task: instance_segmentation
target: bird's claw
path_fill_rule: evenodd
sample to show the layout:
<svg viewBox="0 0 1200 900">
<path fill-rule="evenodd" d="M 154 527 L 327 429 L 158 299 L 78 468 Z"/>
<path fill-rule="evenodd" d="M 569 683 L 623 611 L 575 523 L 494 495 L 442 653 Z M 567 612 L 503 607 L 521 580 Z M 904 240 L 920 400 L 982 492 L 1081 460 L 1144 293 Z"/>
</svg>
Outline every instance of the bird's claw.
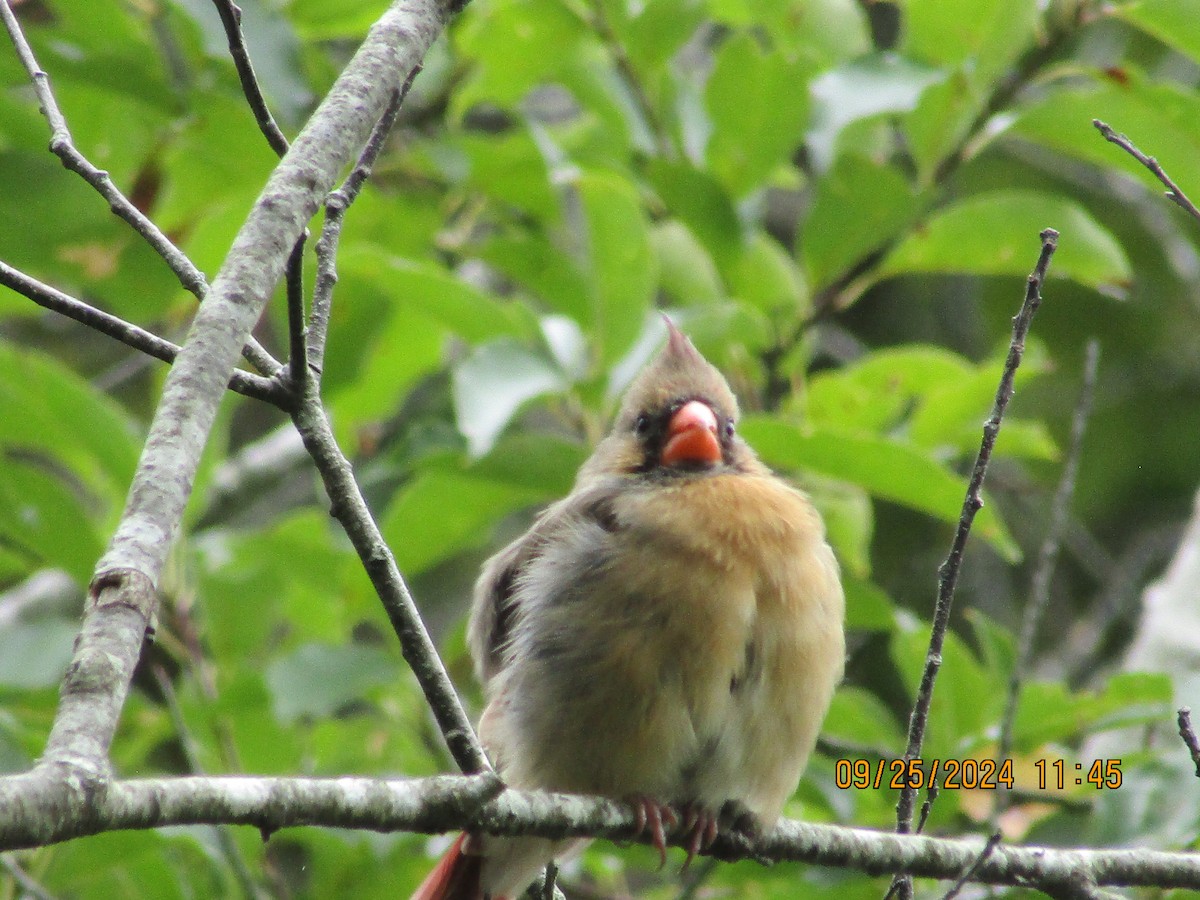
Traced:
<svg viewBox="0 0 1200 900">
<path fill-rule="evenodd" d="M 634 809 L 636 826 L 635 837 L 650 833 L 652 846 L 658 851 L 660 858 L 659 869 L 665 866 L 667 856 L 665 831 L 664 827 L 673 829 L 679 822 L 677 814 L 670 805 L 656 801 L 644 796 L 636 796 L 630 801 Z"/>
<path fill-rule="evenodd" d="M 681 870 L 681 874 L 686 872 L 697 854 L 708 849 L 714 842 L 718 833 L 719 815 L 711 810 L 696 804 L 688 804 L 684 810 L 684 818 L 680 833 L 686 838 L 685 850 L 687 855 Z"/>
</svg>

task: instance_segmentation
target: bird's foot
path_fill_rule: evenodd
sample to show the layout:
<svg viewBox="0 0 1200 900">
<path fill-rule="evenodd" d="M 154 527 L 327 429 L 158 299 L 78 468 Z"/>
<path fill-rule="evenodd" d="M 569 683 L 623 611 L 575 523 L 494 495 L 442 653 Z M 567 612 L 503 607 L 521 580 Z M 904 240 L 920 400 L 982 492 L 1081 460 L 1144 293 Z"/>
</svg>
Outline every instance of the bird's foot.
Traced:
<svg viewBox="0 0 1200 900">
<path fill-rule="evenodd" d="M 636 825 L 635 838 L 647 833 L 652 837 L 652 846 L 658 851 L 660 858 L 660 870 L 666 863 L 666 840 L 664 827 L 673 829 L 679 822 L 676 812 L 669 804 L 663 803 L 642 795 L 632 797 L 629 801 L 634 808 Z"/>
</svg>

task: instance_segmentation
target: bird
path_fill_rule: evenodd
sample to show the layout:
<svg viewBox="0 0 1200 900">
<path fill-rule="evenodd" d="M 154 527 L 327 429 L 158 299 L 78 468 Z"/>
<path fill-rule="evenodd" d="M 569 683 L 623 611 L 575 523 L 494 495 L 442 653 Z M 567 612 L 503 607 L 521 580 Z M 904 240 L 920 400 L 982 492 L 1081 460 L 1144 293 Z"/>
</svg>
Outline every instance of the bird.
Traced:
<svg viewBox="0 0 1200 900">
<path fill-rule="evenodd" d="M 771 472 L 737 433 L 738 403 L 725 379 L 668 318 L 668 342 L 628 387 L 610 431 L 582 466 L 570 494 L 545 509 L 526 532 L 484 563 L 474 594 L 467 639 L 486 700 L 479 735 L 501 779 L 512 788 L 596 795 L 631 803 L 640 832 L 649 834 L 665 863 L 665 830 L 679 829 L 688 854 L 685 866 L 727 826 L 753 832 L 773 826 L 798 784 L 845 666 L 844 599 L 838 567 L 819 514 L 805 494 Z M 513 900 L 572 842 L 463 833 L 413 896 L 413 900 Z"/>
</svg>

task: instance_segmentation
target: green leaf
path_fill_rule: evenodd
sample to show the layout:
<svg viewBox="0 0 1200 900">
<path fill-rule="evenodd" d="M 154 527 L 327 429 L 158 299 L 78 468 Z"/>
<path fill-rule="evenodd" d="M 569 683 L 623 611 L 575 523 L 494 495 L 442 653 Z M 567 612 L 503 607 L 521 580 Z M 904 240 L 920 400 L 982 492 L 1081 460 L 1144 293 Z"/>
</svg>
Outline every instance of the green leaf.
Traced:
<svg viewBox="0 0 1200 900">
<path fill-rule="evenodd" d="M 1191 58 L 1193 62 L 1200 63 L 1200 30 L 1196 27 L 1200 19 L 1200 0 L 1139 0 L 1139 2 L 1120 4 L 1112 8 L 1111 14 L 1140 28 L 1157 39 Z"/>
<path fill-rule="evenodd" d="M 890 243 L 899 231 L 914 219 L 919 209 L 913 190 L 904 176 L 891 165 L 881 164 L 854 154 L 842 154 L 817 184 L 816 199 L 800 234 L 800 248 L 811 284 L 825 285 L 873 251 Z"/>
<path fill-rule="evenodd" d="M 1050 265 L 1050 277 L 1069 278 L 1086 286 L 1112 293 L 1123 292 L 1133 277 L 1128 259 L 1116 239 L 1078 204 L 1063 197 L 1023 190 L 1001 190 L 969 197 L 944 208 L 895 248 L 881 265 L 880 278 L 916 272 L 1027 276 L 1038 258 L 1040 232 L 1047 227 L 1060 231 L 1059 247 Z"/>
<path fill-rule="evenodd" d="M 999 77 L 1022 50 L 1032 42 L 1038 23 L 1038 0 L 910 0 L 905 7 L 904 47 L 907 56 L 940 66 L 951 66 L 971 62 L 962 69 L 969 74 L 975 89 L 981 91 Z"/>
<path fill-rule="evenodd" d="M 698 0 L 656 0 L 656 2 L 643 4 L 641 13 L 629 21 L 622 34 L 627 52 L 635 64 L 650 72 L 663 67 L 691 36 L 704 18 L 704 4 Z"/>
<path fill-rule="evenodd" d="M 321 719 L 332 715 L 353 702 L 362 700 L 370 689 L 395 682 L 401 669 L 390 654 L 378 647 L 358 645 L 334 645 L 310 643 L 301 646 L 288 655 L 275 659 L 266 667 L 265 676 L 270 693 L 275 716 L 282 724 L 292 724 L 302 718 Z"/>
<path fill-rule="evenodd" d="M 352 272 L 361 278 L 369 279 L 371 288 L 382 293 L 397 305 L 410 304 L 427 316 L 474 344 L 503 335 L 530 338 L 536 333 L 532 316 L 517 303 L 505 302 L 434 265 L 395 257 L 379 249 L 361 245 L 338 256 L 339 271 Z"/>
<path fill-rule="evenodd" d="M 466 181 L 472 188 L 506 206 L 525 212 L 542 221 L 552 220 L 558 215 L 559 199 L 554 189 L 545 156 L 529 129 L 514 129 L 501 134 L 480 135 L 469 132 L 455 136 L 454 148 L 464 154 L 469 166 Z"/>
<path fill-rule="evenodd" d="M 385 0 L 340 0 L 335 5 L 322 0 L 293 0 L 287 6 L 289 18 L 296 28 L 298 35 L 311 42 L 351 38 L 360 38 L 389 5 Z"/>
<path fill-rule="evenodd" d="M 907 112 L 913 109 L 926 88 L 944 79 L 945 73 L 912 62 L 896 55 L 877 53 L 848 63 L 823 73 L 813 82 L 811 90 L 816 102 L 806 143 L 819 169 L 828 168 L 836 158 L 838 138 L 844 129 L 853 123 L 889 114 Z"/>
<path fill-rule="evenodd" d="M 977 451 L 981 439 L 983 419 L 992 406 L 1004 362 L 997 360 L 955 380 L 948 380 L 930 390 L 908 424 L 908 434 L 913 443 L 934 454 L 947 447 L 961 453 Z M 1006 415 L 996 441 L 995 452 L 1000 455 L 1052 460 L 1057 458 L 1057 446 L 1043 423 L 1021 420 Z M 1049 363 L 1039 361 L 1028 353 L 1015 377 L 1018 388 L 1049 369 Z"/>
<path fill-rule="evenodd" d="M 574 62 L 582 44 L 589 37 L 581 21 L 568 6 L 553 0 L 496 0 L 465 16 L 455 35 L 458 49 L 466 59 L 474 61 L 466 81 L 451 97 L 451 111 L 457 119 L 475 105 L 485 100 L 507 108 L 514 108 L 530 89 L 552 78 Z"/>
<path fill-rule="evenodd" d="M 724 292 L 719 274 L 708 252 L 687 227 L 677 220 L 666 220 L 653 227 L 651 238 L 661 269 L 661 289 L 666 295 L 682 305 L 717 303 L 723 298 Z"/>
<path fill-rule="evenodd" d="M 164 900 L 183 900 L 197 896 L 226 896 L 237 891 L 236 882 L 218 867 L 219 853 L 213 848 L 205 849 L 198 837 L 188 829 L 174 829 L 169 833 L 146 831 L 111 832 L 67 842 L 46 857 L 44 871 L 39 871 L 38 882 L 54 896 L 97 897 L 143 896 Z"/>
<path fill-rule="evenodd" d="M 472 465 L 469 471 L 471 476 L 527 489 L 531 499 L 550 500 L 563 496 L 571 490 L 577 472 L 588 456 L 587 447 L 549 435 L 526 432 L 504 438 L 484 457 Z M 536 465 L 531 465 L 531 460 L 536 460 Z"/>
<path fill-rule="evenodd" d="M 736 198 L 758 188 L 775 167 L 786 161 L 799 143 L 808 119 L 809 99 L 807 88 L 809 69 L 808 64 L 787 58 L 781 50 L 764 50 L 749 32 L 741 32 L 727 39 L 717 52 L 713 70 L 706 85 L 705 98 L 713 129 L 706 153 L 709 168 Z"/>
<path fill-rule="evenodd" d="M 744 243 L 743 230 L 732 201 L 721 184 L 707 172 L 696 169 L 687 164 L 655 160 L 649 166 L 648 172 L 651 183 L 667 208 L 681 220 L 704 246 L 721 272 L 727 276 L 738 259 Z"/>
<path fill-rule="evenodd" d="M 658 267 L 650 239 L 648 224 L 636 192 L 629 181 L 608 173 L 590 172 L 579 176 L 574 185 L 581 200 L 586 228 L 585 245 L 590 274 L 590 291 L 593 301 L 593 316 L 591 320 L 600 349 L 600 357 L 603 365 L 611 365 L 628 351 L 639 334 L 658 282 Z"/>
<path fill-rule="evenodd" d="M 492 237 L 479 247 L 479 254 L 481 258 L 556 310 L 583 324 L 591 322 L 590 290 L 587 278 L 577 262 L 543 235 L 532 232 Z"/>
<path fill-rule="evenodd" d="M 964 481 L 912 446 L 881 437 L 840 433 L 829 429 L 803 430 L 796 426 L 763 416 L 749 416 L 738 425 L 744 437 L 771 466 L 807 470 L 860 485 L 874 495 L 925 513 L 947 523 L 958 523 L 966 490 Z M 975 533 L 987 541 L 1005 558 L 1011 561 L 1019 558 L 1019 549 L 991 508 L 985 505 L 977 514 L 974 525 Z"/>
<path fill-rule="evenodd" d="M 811 298 L 804 276 L 793 259 L 776 240 L 764 232 L 755 230 L 748 238 L 734 268 L 728 277 L 731 290 L 740 298 L 767 314 L 782 312 L 794 318 L 800 318 L 808 312 Z"/>
<path fill-rule="evenodd" d="M 829 542 L 846 572 L 855 577 L 864 578 L 870 573 L 870 547 L 873 534 L 874 514 L 868 493 L 860 487 L 841 481 L 816 476 L 805 473 L 802 487 L 823 516 Z"/>
<path fill-rule="evenodd" d="M 432 470 L 421 475 L 398 495 L 383 518 L 381 528 L 402 572 L 409 575 L 423 571 L 465 549 L 485 543 L 494 525 L 507 514 L 537 501 L 543 495 L 540 490 L 452 470 Z"/>
<path fill-rule="evenodd" d="M 1034 750 L 1049 742 L 1066 742 L 1076 740 L 1082 735 L 1107 729 L 1158 722 L 1170 714 L 1173 690 L 1169 676 L 1157 673 L 1121 673 L 1114 676 L 1098 691 L 1072 692 L 1060 682 L 1033 682 L 1024 684 L 1014 725 L 1014 740 L 1019 747 Z"/>
<path fill-rule="evenodd" d="M 489 450 L 512 418 L 525 403 L 545 394 L 561 392 L 569 386 L 568 377 L 543 356 L 510 339 L 500 339 L 477 348 L 453 369 L 452 384 L 457 426 L 467 440 L 471 456 L 481 456 Z"/>
<path fill-rule="evenodd" d="M 890 710 L 873 694 L 861 688 L 850 686 L 843 686 L 836 692 L 822 728 L 822 734 L 854 745 L 873 747 L 885 752 L 898 752 L 905 742 L 904 733 Z"/>
<path fill-rule="evenodd" d="M 89 582 L 94 565 L 105 547 L 95 520 L 100 517 L 94 509 L 89 509 L 73 485 L 64 482 L 57 472 L 10 458 L 0 468 L 0 540 L 25 556 L 32 569 L 36 564 L 63 568 L 82 585 Z"/>
<path fill-rule="evenodd" d="M 883 589 L 871 582 L 860 579 L 849 573 L 843 573 L 842 582 L 846 597 L 846 628 L 870 631 L 891 631 L 895 626 L 895 608 L 891 599 Z"/>
</svg>

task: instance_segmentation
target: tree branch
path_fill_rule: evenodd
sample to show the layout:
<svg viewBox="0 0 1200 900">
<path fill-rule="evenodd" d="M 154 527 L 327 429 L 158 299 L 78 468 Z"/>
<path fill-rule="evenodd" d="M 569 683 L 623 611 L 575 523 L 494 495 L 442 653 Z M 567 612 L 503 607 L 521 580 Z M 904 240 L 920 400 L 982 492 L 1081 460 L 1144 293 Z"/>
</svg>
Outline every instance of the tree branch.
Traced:
<svg viewBox="0 0 1200 900">
<path fill-rule="evenodd" d="M 179 351 L 179 346 L 148 331 L 64 293 L 0 261 L 0 283 L 38 304 L 117 340 L 156 359 L 172 364 Z M 292 403 L 291 396 L 282 385 L 269 378 L 235 368 L 229 379 L 228 387 L 235 392 L 266 402 L 286 411 Z"/>
<path fill-rule="evenodd" d="M 319 386 L 315 378 L 310 379 L 293 419 L 321 476 L 332 505 L 330 512 L 342 524 L 385 608 L 392 626 L 400 641 L 402 653 L 415 674 L 451 753 L 463 773 L 488 772 L 490 766 L 435 647 L 426 630 L 411 594 L 355 480 L 351 466 L 337 445 L 318 393 Z"/>
<path fill-rule="evenodd" d="M 939 582 L 929 646 L 918 694 L 911 714 L 905 760 L 919 758 L 935 684 L 942 660 L 942 650 L 951 615 L 958 576 L 966 544 L 975 515 L 982 506 L 982 486 L 1005 411 L 1013 393 L 1013 382 L 1024 352 L 1025 340 L 1033 317 L 1041 303 L 1040 290 L 1051 258 L 1057 246 L 1058 232 L 1047 228 L 1040 235 L 1042 246 L 1037 264 L 1028 279 L 1024 302 L 1014 321 L 1011 343 L 991 414 L 984 425 L 980 449 L 971 475 L 958 526 L 949 554 L 939 570 Z M 904 834 L 911 830 L 916 791 L 911 785 L 906 785 L 901 792 L 897 808 L 897 831 Z"/>
<path fill-rule="evenodd" d="M 354 168 L 340 187 L 325 198 L 326 215 L 316 247 L 317 266 L 308 339 L 308 366 L 319 377 L 323 369 L 333 291 L 337 281 L 336 258 L 345 212 L 357 197 L 385 144 L 395 122 L 402 104 L 421 69 L 420 64 L 410 71 L 402 87 L 393 96 L 387 108 L 373 130 Z"/>
<path fill-rule="evenodd" d="M 289 143 L 270 112 L 254 71 L 241 25 L 242 10 L 230 0 L 213 0 L 227 38 L 228 48 L 246 98 L 260 130 L 277 156 L 283 157 L 289 147 Z"/>
<path fill-rule="evenodd" d="M 502 835 L 529 835 L 549 838 L 596 837 L 620 841 L 650 841 L 649 835 L 637 835 L 635 818 L 629 804 L 584 796 L 503 790 L 494 775 L 446 776 L 408 780 L 345 778 L 188 777 L 121 780 L 91 794 L 42 778 L 41 790 L 31 791 L 16 783 L 38 777 L 33 773 L 0 783 L 0 807 L 13 812 L 0 819 L 0 850 L 37 846 L 104 831 L 186 825 L 240 824 L 256 827 L 268 835 L 284 827 L 310 826 L 437 833 L 467 828 Z M 978 838 L 947 839 L 784 820 L 754 841 L 730 836 L 719 837 L 710 854 L 719 858 L 785 861 L 854 869 L 878 876 L 904 869 L 919 877 L 954 881 L 974 865 L 974 883 L 1021 885 L 1058 891 L 1065 884 L 1138 885 L 1200 889 L 1200 855 L 1137 849 L 1102 850 L 999 846 L 984 854 L 987 843 Z M 676 831 L 668 841 L 674 846 L 686 845 L 687 835 Z"/>
<path fill-rule="evenodd" d="M 1167 188 L 1166 196 L 1183 209 L 1193 218 L 1200 222 L 1200 211 L 1167 174 L 1155 158 L 1145 155 L 1125 135 L 1116 133 L 1110 126 L 1098 119 L 1094 119 L 1093 124 L 1106 140 L 1122 148 L 1144 166 Z"/>
<path fill-rule="evenodd" d="M 166 263 L 184 288 L 202 301 L 209 289 L 204 275 L 178 247 L 116 187 L 107 172 L 96 167 L 75 147 L 65 118 L 58 105 L 50 85 L 49 76 L 39 65 L 8 2 L 0 2 L 0 13 L 20 61 L 32 80 L 39 105 L 51 129 L 50 149 L 61 161 L 65 168 L 79 175 L 108 202 L 111 211 L 130 225 Z M 274 374 L 281 365 L 253 338 L 249 338 L 243 350 L 246 359 L 263 374 Z"/>
<path fill-rule="evenodd" d="M 155 587 L 190 495 L 199 459 L 239 352 L 283 272 L 288 254 L 343 166 L 358 152 L 402 77 L 414 68 L 445 23 L 449 5 L 431 0 L 396 2 L 385 12 L 269 180 L 238 235 L 169 372 L 129 494 L 127 506 L 106 554 L 98 563 L 74 656 L 64 682 L 59 707 L 43 759 L 31 774 L 0 779 L 0 789 L 6 796 L 14 784 L 42 777 L 59 784 L 58 796 L 102 791 L 108 774 L 107 753 L 143 640 L 157 606 Z M 5 3 L 6 21 L 14 21 Z"/>
</svg>

